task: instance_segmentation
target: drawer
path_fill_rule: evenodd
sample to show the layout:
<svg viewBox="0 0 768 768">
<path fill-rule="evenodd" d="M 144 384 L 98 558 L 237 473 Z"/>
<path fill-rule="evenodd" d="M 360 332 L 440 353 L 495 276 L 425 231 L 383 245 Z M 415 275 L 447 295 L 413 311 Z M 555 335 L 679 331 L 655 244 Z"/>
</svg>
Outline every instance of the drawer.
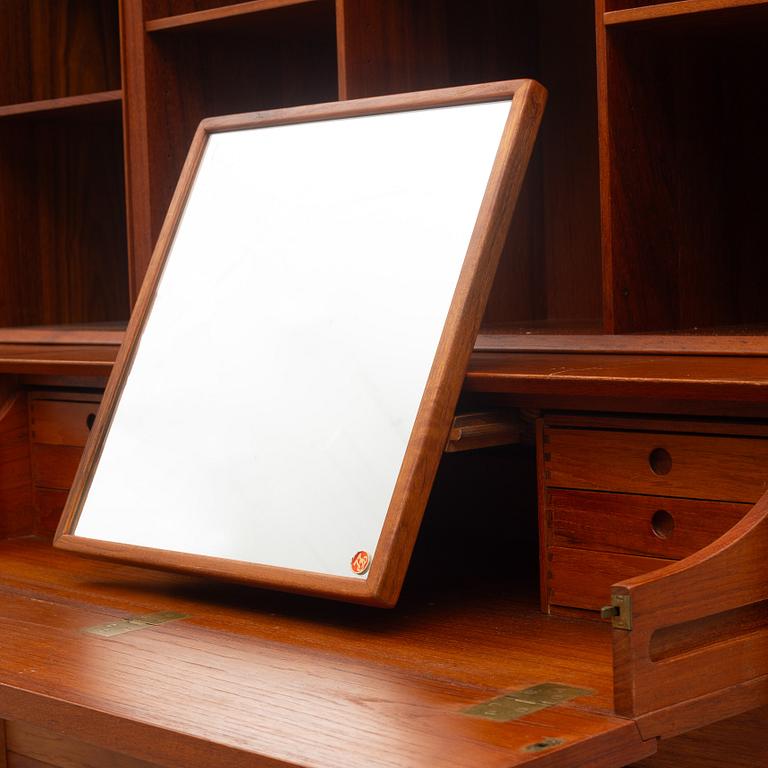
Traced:
<svg viewBox="0 0 768 768">
<path fill-rule="evenodd" d="M 41 444 L 79 446 L 85 445 L 96 415 L 99 403 L 74 401 L 37 399 L 30 402 L 30 425 L 32 441 Z"/>
<path fill-rule="evenodd" d="M 552 547 L 548 553 L 548 599 L 550 605 L 593 611 L 597 611 L 611 602 L 611 586 L 616 583 L 670 565 L 670 560 L 622 554 L 597 552 L 579 549 Z"/>
<path fill-rule="evenodd" d="M 33 444 L 31 452 L 34 485 L 38 488 L 69 490 L 74 479 L 82 454 L 83 448 L 75 446 L 62 446 L 38 444 Z"/>
<path fill-rule="evenodd" d="M 543 461 L 544 482 L 548 486 L 754 503 L 768 488 L 768 439 L 760 438 L 582 429 L 550 428 L 544 432 Z"/>
<path fill-rule="evenodd" d="M 55 533 L 68 496 L 68 491 L 63 489 L 36 488 L 34 496 L 38 514 L 38 518 L 35 533 L 46 537 L 51 536 Z"/>
<path fill-rule="evenodd" d="M 701 501 L 677 498 L 566 490 L 551 490 L 545 495 L 550 534 L 550 545 L 580 548 L 674 559 L 682 559 L 705 547 L 735 525 L 752 508 L 750 504 L 742 503 Z"/>
</svg>

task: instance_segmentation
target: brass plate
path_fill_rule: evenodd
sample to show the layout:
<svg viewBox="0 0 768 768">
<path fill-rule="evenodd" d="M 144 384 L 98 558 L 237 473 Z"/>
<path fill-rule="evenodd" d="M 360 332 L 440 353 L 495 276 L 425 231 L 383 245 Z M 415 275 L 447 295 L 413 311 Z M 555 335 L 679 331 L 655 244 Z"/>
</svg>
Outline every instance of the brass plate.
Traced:
<svg viewBox="0 0 768 768">
<path fill-rule="evenodd" d="M 518 719 L 527 715 L 580 697 L 594 695 L 594 690 L 550 683 L 544 683 L 520 691 L 506 694 L 472 706 L 462 710 L 463 714 L 501 722 L 507 722 Z"/>
<path fill-rule="evenodd" d="M 83 629 L 82 633 L 103 637 L 111 637 L 134 631 L 148 628 L 172 621 L 189 618 L 189 615 L 168 611 L 162 611 L 120 620 Z"/>
<path fill-rule="evenodd" d="M 618 614 L 613 617 L 612 624 L 613 628 L 628 630 L 632 630 L 632 610 L 631 595 L 627 594 L 614 594 L 612 597 L 612 605 L 619 610 Z"/>
</svg>

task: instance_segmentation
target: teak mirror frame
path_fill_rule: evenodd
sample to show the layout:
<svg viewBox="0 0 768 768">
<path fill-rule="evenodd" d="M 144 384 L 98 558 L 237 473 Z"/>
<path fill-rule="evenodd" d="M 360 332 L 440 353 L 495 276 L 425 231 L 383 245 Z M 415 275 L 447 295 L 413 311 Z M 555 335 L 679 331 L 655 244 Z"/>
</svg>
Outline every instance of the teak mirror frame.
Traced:
<svg viewBox="0 0 768 768">
<path fill-rule="evenodd" d="M 539 126 L 546 99 L 546 90 L 533 80 L 515 80 L 206 119 L 198 127 L 127 330 L 125 341 L 118 357 L 57 530 L 55 546 L 93 556 L 238 581 L 278 589 L 389 607 L 397 601 L 424 511 L 446 441 L 465 374 Z M 89 539 L 75 535 L 78 518 L 122 390 L 130 371 L 144 325 L 151 311 L 155 292 L 209 135 L 215 133 L 261 127 L 500 100 L 511 99 L 511 106 L 447 317 L 391 499 L 371 569 L 366 580 L 306 572 L 244 562 Z"/>
</svg>

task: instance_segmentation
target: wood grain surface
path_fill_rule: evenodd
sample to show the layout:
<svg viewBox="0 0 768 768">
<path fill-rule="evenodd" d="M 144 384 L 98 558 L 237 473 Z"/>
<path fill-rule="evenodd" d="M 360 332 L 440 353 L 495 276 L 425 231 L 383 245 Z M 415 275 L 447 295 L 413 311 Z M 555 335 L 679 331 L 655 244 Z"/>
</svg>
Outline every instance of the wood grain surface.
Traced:
<svg viewBox="0 0 768 768">
<path fill-rule="evenodd" d="M 737 502 L 756 502 L 768 489 L 768 440 L 755 437 L 736 437 L 657 432 L 552 428 L 545 432 L 544 472 L 548 485 L 553 487 L 574 488 Z M 656 456 L 664 457 L 656 465 Z"/>
<path fill-rule="evenodd" d="M 54 729 L 60 733 L 143 760 L 169 766 L 198 765 L 203 761 L 230 766 L 275 765 L 336 766 L 359 754 L 362 743 L 371 766 L 573 766 L 583 764 L 616 768 L 655 751 L 655 742 L 643 743 L 633 723 L 611 715 L 610 629 L 600 624 L 546 618 L 537 610 L 535 593 L 528 598 L 505 597 L 500 590 L 413 594 L 398 610 L 385 612 L 207 583 L 201 580 L 111 564 L 84 561 L 29 539 L 0 543 L 4 571 L 0 588 L 0 622 L 4 638 L 4 663 L 0 673 L 0 715 Z M 546 680 L 592 689 L 595 694 L 506 724 L 461 715 L 465 706 Z M 81 629 L 132 614 L 175 609 L 191 618 L 107 639 L 82 634 Z M 526 749 L 550 737 L 564 743 L 539 751 Z"/>
<path fill-rule="evenodd" d="M 631 596 L 633 624 L 632 631 L 614 630 L 615 695 L 617 712 L 638 718 L 646 736 L 670 735 L 765 703 L 768 648 L 768 627 L 763 609 L 760 622 L 754 623 L 754 611 L 747 608 L 768 600 L 764 570 L 768 549 L 766 522 L 768 515 L 768 497 L 767 493 L 741 521 L 719 539 L 690 557 L 655 572 L 616 584 L 612 593 Z M 653 637 L 663 629 L 671 642 L 677 635 L 668 629 L 680 626 L 689 644 L 698 636 L 700 640 L 695 650 L 662 650 Z M 730 692 L 733 697 L 731 712 L 707 706 L 716 703 L 718 695 Z M 677 704 L 690 710 L 682 724 L 673 714 Z M 698 722 L 692 721 L 690 705 L 699 699 Z M 738 689 L 746 684 L 755 695 L 745 698 Z M 656 657 L 665 656 L 661 662 L 653 662 L 652 646 Z"/>
</svg>

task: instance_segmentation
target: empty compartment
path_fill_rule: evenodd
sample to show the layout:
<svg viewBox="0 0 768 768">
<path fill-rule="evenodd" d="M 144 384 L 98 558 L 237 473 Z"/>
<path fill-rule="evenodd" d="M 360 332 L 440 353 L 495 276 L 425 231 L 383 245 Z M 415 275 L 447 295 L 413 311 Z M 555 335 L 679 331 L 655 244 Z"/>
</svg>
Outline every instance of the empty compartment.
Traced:
<svg viewBox="0 0 768 768">
<path fill-rule="evenodd" d="M 340 28 L 341 93 L 348 98 L 517 78 L 536 78 L 549 90 L 549 99 L 537 144 L 490 299 L 484 324 L 487 330 L 521 332 L 529 330 L 598 329 L 601 324 L 601 280 L 594 11 L 592 0 L 549 0 L 513 4 L 505 0 L 481 0 L 472 3 L 444 0 L 381 3 L 376 0 L 344 0 Z"/>
<path fill-rule="evenodd" d="M 47 325 L 125 320 L 128 315 L 127 263 L 121 115 L 120 102 L 108 102 L 87 107 L 0 119 L 0 196 L 5 203 L 0 211 L 0 249 L 4 255 L 0 267 L 0 281 L 5 289 L 0 308 L 0 326 Z"/>
<path fill-rule="evenodd" d="M 682 331 L 707 329 L 749 333 L 760 332 L 768 322 L 768 308 L 762 289 L 768 279 L 764 218 L 763 189 L 768 163 L 768 148 L 764 140 L 768 126 L 764 83 L 753 74 L 765 68 L 768 7 L 755 7 L 608 27 L 608 108 L 611 173 L 605 220 L 610 229 L 608 299 L 615 331 Z"/>
<path fill-rule="evenodd" d="M 0 49 L 13 65 L 0 68 L 0 106 L 120 89 L 119 17 L 117 0 L 55 0 L 5 0 L 0 6 Z"/>
<path fill-rule="evenodd" d="M 147 36 L 148 101 L 155 107 L 148 114 L 149 156 L 148 173 L 150 178 L 152 239 L 158 235 L 195 131 L 202 118 L 335 100 L 337 96 L 337 70 L 335 36 L 335 17 L 333 4 L 322 0 L 208 23 L 153 32 Z"/>
</svg>

